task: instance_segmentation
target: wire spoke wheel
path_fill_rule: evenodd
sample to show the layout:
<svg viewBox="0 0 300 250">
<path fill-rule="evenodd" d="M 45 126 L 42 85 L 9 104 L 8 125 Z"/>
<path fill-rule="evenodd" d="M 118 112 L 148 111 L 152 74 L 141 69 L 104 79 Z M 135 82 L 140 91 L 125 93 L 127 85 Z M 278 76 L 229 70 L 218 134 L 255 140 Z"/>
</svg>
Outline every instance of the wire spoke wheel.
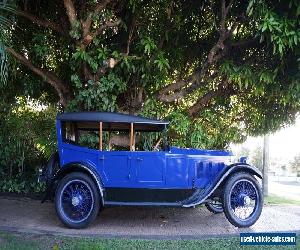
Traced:
<svg viewBox="0 0 300 250">
<path fill-rule="evenodd" d="M 231 202 L 231 207 L 235 216 L 241 220 L 245 220 L 249 218 L 254 212 L 257 205 L 258 196 L 258 192 L 256 188 L 249 180 L 243 179 L 244 180 L 237 181 L 233 186 L 231 190 L 230 196 Z"/>
<path fill-rule="evenodd" d="M 59 184 L 56 195 L 55 202 L 56 210 L 59 217 L 63 223 L 67 226 L 71 228 L 84 228 L 93 221 L 96 217 L 99 211 L 100 207 L 100 198 L 99 193 L 95 184 L 90 177 L 82 173 L 74 172 L 64 177 Z"/>
<path fill-rule="evenodd" d="M 86 219 L 90 214 L 92 210 L 94 202 L 91 189 L 87 183 L 81 180 L 72 180 L 65 185 L 61 193 L 61 197 L 60 198 L 62 211 L 67 218 L 74 222 L 80 222 Z"/>
<path fill-rule="evenodd" d="M 260 185 L 259 184 L 255 177 L 248 173 L 243 172 L 232 175 L 227 181 L 224 190 L 223 199 L 223 206 L 224 212 L 228 220 L 234 225 L 238 227 L 248 227 L 252 225 L 257 221 L 260 216 L 262 210 L 263 202 L 263 198 Z"/>
</svg>

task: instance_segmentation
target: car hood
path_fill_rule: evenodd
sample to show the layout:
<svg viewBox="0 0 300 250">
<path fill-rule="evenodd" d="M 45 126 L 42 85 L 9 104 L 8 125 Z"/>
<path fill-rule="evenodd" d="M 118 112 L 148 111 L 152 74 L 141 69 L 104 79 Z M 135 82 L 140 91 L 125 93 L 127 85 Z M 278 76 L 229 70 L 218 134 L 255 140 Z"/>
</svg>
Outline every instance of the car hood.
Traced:
<svg viewBox="0 0 300 250">
<path fill-rule="evenodd" d="M 195 155 L 199 155 L 216 156 L 230 156 L 234 155 L 232 153 L 228 151 L 212 150 L 195 149 L 189 148 L 188 148 L 170 147 L 170 153 L 175 154 Z"/>
</svg>

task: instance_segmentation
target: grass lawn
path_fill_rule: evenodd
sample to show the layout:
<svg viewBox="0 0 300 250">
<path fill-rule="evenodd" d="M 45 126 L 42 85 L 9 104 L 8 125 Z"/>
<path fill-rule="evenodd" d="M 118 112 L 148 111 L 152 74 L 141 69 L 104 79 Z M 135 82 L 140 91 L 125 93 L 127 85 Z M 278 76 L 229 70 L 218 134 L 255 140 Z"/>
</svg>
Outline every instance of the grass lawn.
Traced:
<svg viewBox="0 0 300 250">
<path fill-rule="evenodd" d="M 0 250 L 18 250 L 41 249 L 45 250 L 50 249 L 88 249 L 131 249 L 203 249 L 215 250 L 228 249 L 262 249 L 262 247 L 239 247 L 239 238 L 232 238 L 224 239 L 218 238 L 203 240 L 139 240 L 131 239 L 133 240 L 125 239 L 101 239 L 61 237 L 54 236 L 38 235 L 22 234 L 6 233 L 0 232 Z M 300 248 L 299 238 L 298 243 L 296 247 L 284 247 L 284 249 L 293 249 Z M 271 247 L 263 247 L 263 249 L 279 249 L 279 247 L 273 246 Z"/>
<path fill-rule="evenodd" d="M 300 205 L 300 201 L 298 200 L 293 200 L 282 197 L 281 197 L 274 195 L 270 195 L 267 197 L 265 197 L 264 202 L 265 205 L 289 205 L 287 204 L 292 205 Z"/>
</svg>

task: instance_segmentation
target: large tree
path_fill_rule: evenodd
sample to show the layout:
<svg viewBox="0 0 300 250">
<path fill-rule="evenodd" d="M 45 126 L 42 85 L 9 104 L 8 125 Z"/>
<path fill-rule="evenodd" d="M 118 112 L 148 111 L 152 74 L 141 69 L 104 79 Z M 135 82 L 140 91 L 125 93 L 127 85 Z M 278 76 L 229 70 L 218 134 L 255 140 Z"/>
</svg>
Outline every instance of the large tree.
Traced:
<svg viewBox="0 0 300 250">
<path fill-rule="evenodd" d="M 54 102 L 58 100 L 64 109 L 73 110 L 103 110 L 136 113 L 167 118 L 172 121 L 170 133 L 171 139 L 182 145 L 224 148 L 228 142 L 241 140 L 248 134 L 254 135 L 277 129 L 285 123 L 292 121 L 300 108 L 300 86 L 299 81 L 300 5 L 298 1 L 238 0 L 205 1 L 182 0 L 156 0 L 152 1 L 138 0 L 125 1 L 119 0 L 65 0 L 41 1 L 21 0 L 15 2 L 17 10 L 13 14 L 17 16 L 9 33 L 13 40 L 5 50 L 24 66 L 17 66 L 15 82 L 25 93 L 37 98 L 41 96 Z"/>
</svg>

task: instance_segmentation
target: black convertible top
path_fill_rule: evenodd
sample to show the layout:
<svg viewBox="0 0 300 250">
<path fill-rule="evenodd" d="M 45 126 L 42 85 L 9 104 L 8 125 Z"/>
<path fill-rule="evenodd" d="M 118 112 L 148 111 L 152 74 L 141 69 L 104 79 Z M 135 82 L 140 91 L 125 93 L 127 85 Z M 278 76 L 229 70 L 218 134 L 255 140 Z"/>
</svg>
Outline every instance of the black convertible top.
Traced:
<svg viewBox="0 0 300 250">
<path fill-rule="evenodd" d="M 101 122 L 110 124 L 110 128 L 114 129 L 121 128 L 119 125 L 123 124 L 123 126 L 131 123 L 136 124 L 135 128 L 139 130 L 144 130 L 148 131 L 153 130 L 163 130 L 170 122 L 153 119 L 146 118 L 141 116 L 137 116 L 119 113 L 107 112 L 68 112 L 62 113 L 57 115 L 57 120 L 64 121 L 68 121 L 79 122 L 83 125 L 92 124 L 89 122 Z M 108 126 L 104 126 L 105 129 Z M 88 128 L 85 125 L 84 127 Z M 85 124 L 81 123 L 84 122 Z"/>
</svg>

